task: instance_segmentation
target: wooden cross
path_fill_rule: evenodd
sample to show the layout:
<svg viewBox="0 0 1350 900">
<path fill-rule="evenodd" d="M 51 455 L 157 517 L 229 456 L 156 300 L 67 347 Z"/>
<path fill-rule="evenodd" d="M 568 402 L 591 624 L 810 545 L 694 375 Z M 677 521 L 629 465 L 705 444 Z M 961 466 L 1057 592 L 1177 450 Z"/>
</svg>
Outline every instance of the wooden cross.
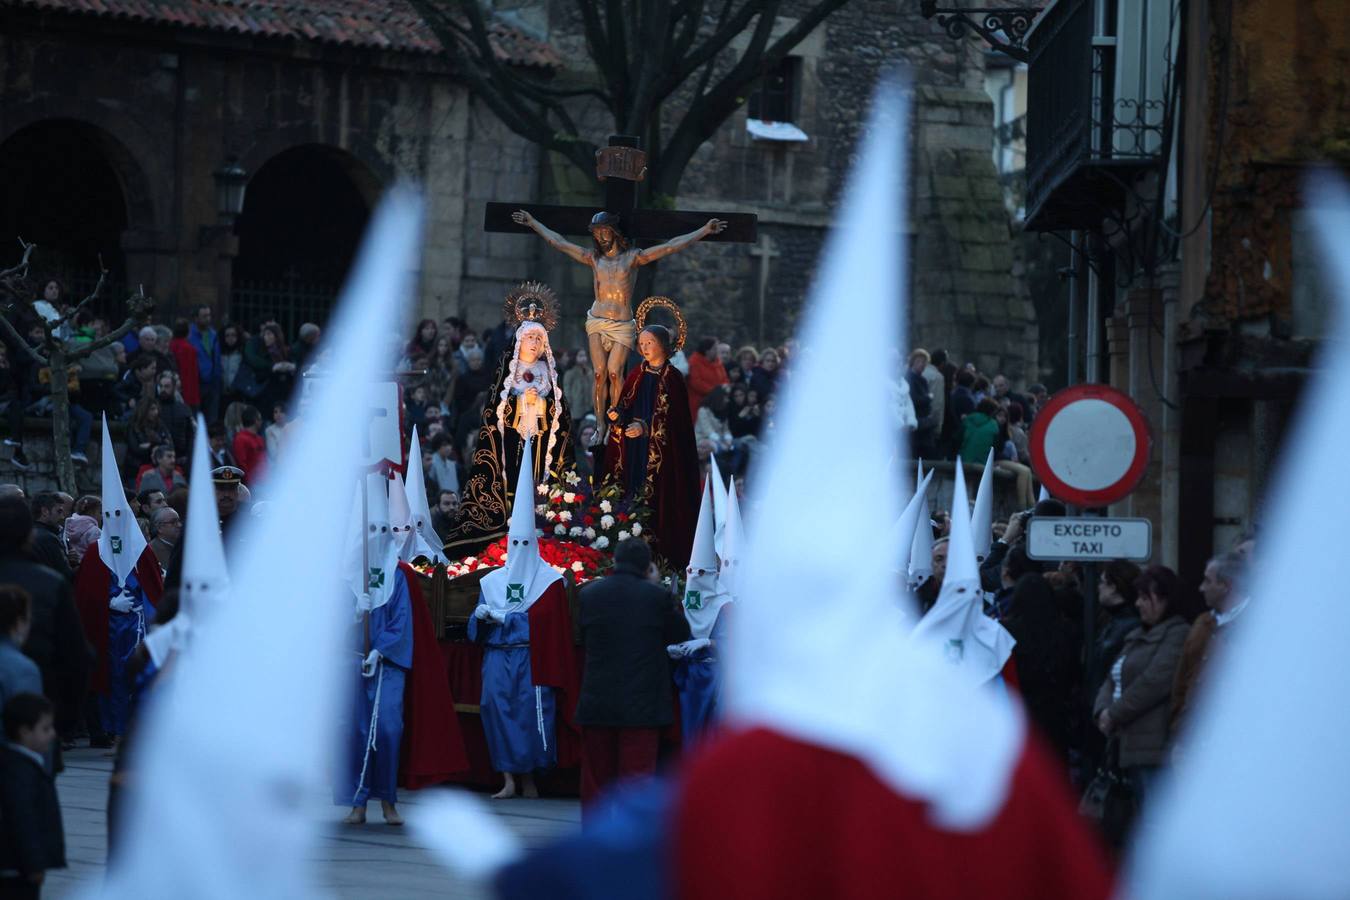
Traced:
<svg viewBox="0 0 1350 900">
<path fill-rule="evenodd" d="M 758 301 L 758 343 L 762 346 L 765 339 L 765 315 L 767 292 L 772 259 L 782 256 L 772 239 L 767 233 L 759 236 L 759 242 L 749 250 L 750 255 L 759 258 Z"/>
<path fill-rule="evenodd" d="M 655 244 L 698 229 L 713 217 L 729 223 L 724 232 L 707 236 L 704 241 L 752 243 L 757 239 L 757 216 L 752 214 L 699 211 L 640 209 L 637 205 L 637 182 L 645 178 L 645 157 L 635 136 L 612 135 L 606 148 L 597 151 L 597 176 L 605 185 L 604 207 L 554 205 L 511 202 L 487 202 L 483 226 L 486 232 L 534 234 L 528 226 L 516 224 L 511 217 L 512 212 L 523 209 L 555 231 L 567 235 L 587 235 L 593 215 L 605 211 L 619 215 L 623 232 L 638 245 Z"/>
</svg>

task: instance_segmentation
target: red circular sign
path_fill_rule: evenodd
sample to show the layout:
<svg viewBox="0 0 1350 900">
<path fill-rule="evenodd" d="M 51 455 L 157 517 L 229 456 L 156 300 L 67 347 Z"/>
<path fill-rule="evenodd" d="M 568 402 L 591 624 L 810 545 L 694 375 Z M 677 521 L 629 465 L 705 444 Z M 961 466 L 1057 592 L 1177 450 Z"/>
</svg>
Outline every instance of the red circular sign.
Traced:
<svg viewBox="0 0 1350 900">
<path fill-rule="evenodd" d="M 1029 448 L 1034 471 L 1053 496 L 1061 500 L 1084 507 L 1101 507 L 1117 502 L 1135 489 L 1145 473 L 1151 451 L 1151 431 L 1143 413 L 1130 397 L 1108 385 L 1082 384 L 1057 392 L 1037 414 L 1029 438 Z"/>
</svg>

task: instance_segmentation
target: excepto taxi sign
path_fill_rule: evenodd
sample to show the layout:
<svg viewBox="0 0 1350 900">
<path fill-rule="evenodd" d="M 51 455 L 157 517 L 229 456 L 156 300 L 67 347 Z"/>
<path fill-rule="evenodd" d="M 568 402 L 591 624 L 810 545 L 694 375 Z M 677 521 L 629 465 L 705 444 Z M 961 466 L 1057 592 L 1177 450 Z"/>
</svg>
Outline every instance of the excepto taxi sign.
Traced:
<svg viewBox="0 0 1350 900">
<path fill-rule="evenodd" d="M 1030 558 L 1040 560 L 1104 561 L 1119 559 L 1141 562 L 1150 558 L 1152 548 L 1151 521 L 1139 518 L 1058 517 L 1035 516 L 1028 522 L 1027 553 Z"/>
</svg>

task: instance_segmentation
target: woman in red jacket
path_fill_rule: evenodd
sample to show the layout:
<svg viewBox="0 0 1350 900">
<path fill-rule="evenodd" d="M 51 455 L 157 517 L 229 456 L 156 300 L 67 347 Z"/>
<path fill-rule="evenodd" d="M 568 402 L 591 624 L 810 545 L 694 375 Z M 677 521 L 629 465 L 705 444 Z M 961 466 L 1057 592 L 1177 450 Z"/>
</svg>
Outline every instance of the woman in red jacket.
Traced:
<svg viewBox="0 0 1350 900">
<path fill-rule="evenodd" d="M 698 411 L 705 396 L 718 386 L 729 383 L 729 378 L 717 352 L 718 339 L 708 335 L 700 340 L 696 349 L 688 358 L 689 368 L 687 379 L 691 418 L 696 420 Z"/>
</svg>

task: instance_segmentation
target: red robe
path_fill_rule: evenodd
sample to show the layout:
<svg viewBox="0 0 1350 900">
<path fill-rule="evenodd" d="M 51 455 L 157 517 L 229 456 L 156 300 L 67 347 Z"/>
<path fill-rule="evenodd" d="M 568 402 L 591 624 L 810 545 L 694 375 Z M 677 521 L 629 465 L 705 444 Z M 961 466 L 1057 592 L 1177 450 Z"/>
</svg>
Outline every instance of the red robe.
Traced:
<svg viewBox="0 0 1350 900">
<path fill-rule="evenodd" d="M 112 574 L 100 558 L 98 543 L 88 546 L 77 570 L 74 583 L 74 595 L 86 639 L 95 653 L 95 664 L 90 681 L 90 690 L 104 696 L 109 690 L 108 640 L 109 636 L 109 592 Z M 157 610 L 163 593 L 163 583 L 158 561 L 148 545 L 143 551 L 137 563 L 135 574 L 149 601 Z"/>
<path fill-rule="evenodd" d="M 1108 900 L 1113 882 L 1103 853 L 1077 814 L 1062 777 L 1038 745 L 1028 741 L 1017 764 L 1003 809 L 982 830 L 972 833 L 943 831 L 931 823 L 926 805 L 895 793 L 857 759 L 760 729 L 723 734 L 688 762 L 673 820 L 677 900 L 778 900 L 785 897 L 817 897 L 835 900 L 888 900 L 898 896 L 947 900 Z"/>
<path fill-rule="evenodd" d="M 569 606 L 563 582 L 559 580 L 550 585 L 528 610 L 530 660 L 532 680 L 537 686 L 554 688 L 555 694 L 557 757 L 557 767 L 561 769 L 579 765 L 581 756 L 580 728 L 575 721 L 575 711 L 579 698 L 581 679 L 581 663 L 576 648 Z"/>
<path fill-rule="evenodd" d="M 688 564 L 699 507 L 699 486 L 700 470 L 684 376 L 674 366 L 667 364 L 662 369 L 649 425 L 647 463 L 640 501 L 652 509 L 648 535 L 654 552 L 661 555 L 672 568 L 683 569 Z M 635 415 L 629 412 L 633 407 L 646 370 L 645 364 L 635 368 L 626 379 L 618 402 L 619 421 L 610 425 L 603 465 L 603 480 L 621 485 L 626 483 L 623 429 Z"/>
<path fill-rule="evenodd" d="M 195 410 L 200 406 L 200 383 L 197 352 L 194 346 L 185 338 L 173 338 L 169 343 L 169 349 L 176 363 L 182 386 L 181 391 L 184 402 Z"/>
<path fill-rule="evenodd" d="M 413 627 L 413 665 L 406 678 L 404 698 L 404 726 L 399 769 L 399 785 L 413 790 L 447 780 L 452 776 L 470 770 L 469 761 L 429 609 L 423 597 L 415 570 L 406 563 L 399 563 L 408 583 Z"/>
</svg>

